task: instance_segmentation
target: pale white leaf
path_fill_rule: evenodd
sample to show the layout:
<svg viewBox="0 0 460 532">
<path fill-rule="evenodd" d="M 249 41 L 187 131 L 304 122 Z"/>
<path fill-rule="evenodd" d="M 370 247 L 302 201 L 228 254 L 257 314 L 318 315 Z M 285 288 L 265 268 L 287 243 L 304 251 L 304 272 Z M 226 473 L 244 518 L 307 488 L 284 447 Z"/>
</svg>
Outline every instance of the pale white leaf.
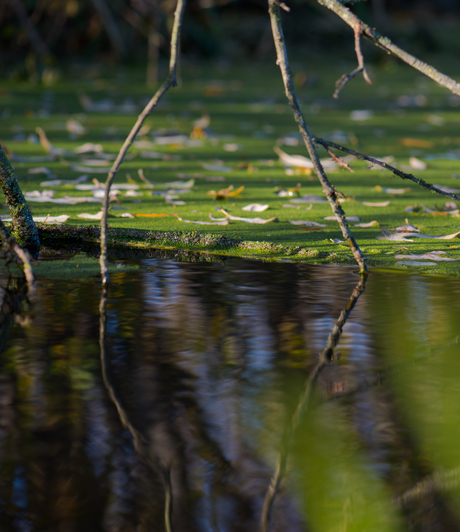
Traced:
<svg viewBox="0 0 460 532">
<path fill-rule="evenodd" d="M 427 164 L 419 159 L 413 156 L 411 158 L 410 156 L 409 162 L 411 167 L 417 170 L 424 170 L 427 168 Z"/>
<path fill-rule="evenodd" d="M 250 212 L 262 212 L 269 208 L 269 204 L 264 204 L 255 203 L 247 205 L 246 206 L 242 208 L 242 210 Z"/>
<path fill-rule="evenodd" d="M 232 171 L 232 168 L 225 166 L 217 164 L 214 164 L 202 163 L 203 168 L 210 171 L 224 172 L 228 172 Z"/>
<path fill-rule="evenodd" d="M 52 186 L 69 185 L 73 185 L 77 184 L 82 183 L 88 180 L 89 176 L 85 175 L 84 175 L 74 180 L 53 180 L 45 181 L 40 183 L 40 186 Z"/>
<path fill-rule="evenodd" d="M 120 217 L 127 218 L 135 218 L 135 216 L 130 213 L 126 212 L 120 215 Z"/>
<path fill-rule="evenodd" d="M 399 261 L 395 264 L 399 265 L 414 266 L 435 266 L 438 264 L 434 262 L 430 262 L 412 261 Z"/>
<path fill-rule="evenodd" d="M 360 222 L 360 218 L 357 216 L 345 216 L 347 222 Z M 324 217 L 324 220 L 333 221 L 337 221 L 337 219 L 335 215 L 331 215 L 333 216 Z"/>
<path fill-rule="evenodd" d="M 291 203 L 299 204 L 308 203 L 327 203 L 327 200 L 323 197 L 311 195 L 306 195 L 300 198 L 295 198 L 290 200 Z"/>
<path fill-rule="evenodd" d="M 290 223 L 293 225 L 304 225 L 308 227 L 326 227 L 326 224 L 322 224 L 317 222 L 311 221 L 291 221 Z"/>
<path fill-rule="evenodd" d="M 228 225 L 228 220 L 226 219 L 221 220 L 217 221 L 197 221 L 187 220 L 182 218 L 174 213 L 172 213 L 173 215 L 181 221 L 186 223 L 190 223 L 200 225 Z"/>
<path fill-rule="evenodd" d="M 43 167 L 39 167 L 35 168 L 30 168 L 27 172 L 30 174 L 45 174 L 49 175 L 53 173 L 52 172 L 49 168 Z"/>
<path fill-rule="evenodd" d="M 70 169 L 74 171 L 82 172 L 95 173 L 100 173 L 107 174 L 108 172 L 108 168 L 93 167 L 80 165 L 70 164 Z"/>
<path fill-rule="evenodd" d="M 427 254 L 413 255 L 395 255 L 395 259 L 418 260 L 429 260 L 438 261 L 459 261 L 460 259 L 456 259 L 442 256 L 445 252 L 440 253 L 436 252 L 425 253 Z"/>
<path fill-rule="evenodd" d="M 355 227 L 361 227 L 363 228 L 377 226 L 375 227 L 379 227 L 379 223 L 375 220 L 367 223 L 362 223 L 354 224 Z"/>
<path fill-rule="evenodd" d="M 223 149 L 228 152 L 235 152 L 241 149 L 241 145 L 240 145 L 236 143 L 228 143 L 223 145 Z"/>
<path fill-rule="evenodd" d="M 375 203 L 369 202 L 363 202 L 361 203 L 365 206 L 374 207 L 388 207 L 386 206 L 390 205 L 390 201 L 387 201 L 383 202 L 379 202 Z"/>
<path fill-rule="evenodd" d="M 103 146 L 100 144 L 88 143 L 86 143 L 74 149 L 74 152 L 78 154 L 95 153 L 101 153 L 103 150 Z"/>
<path fill-rule="evenodd" d="M 100 220 L 101 220 L 103 215 L 103 211 L 101 211 L 96 214 L 82 213 L 77 215 L 77 217 L 85 219 Z"/>
<path fill-rule="evenodd" d="M 350 114 L 350 119 L 354 121 L 364 121 L 369 119 L 373 117 L 374 114 L 372 110 L 353 110 Z"/>
<path fill-rule="evenodd" d="M 261 224 L 278 221 L 279 220 L 275 217 L 269 219 L 255 218 L 244 218 L 236 216 L 231 215 L 223 209 L 219 210 L 224 214 L 227 219 L 235 221 L 241 221 L 246 223 Z"/>
</svg>

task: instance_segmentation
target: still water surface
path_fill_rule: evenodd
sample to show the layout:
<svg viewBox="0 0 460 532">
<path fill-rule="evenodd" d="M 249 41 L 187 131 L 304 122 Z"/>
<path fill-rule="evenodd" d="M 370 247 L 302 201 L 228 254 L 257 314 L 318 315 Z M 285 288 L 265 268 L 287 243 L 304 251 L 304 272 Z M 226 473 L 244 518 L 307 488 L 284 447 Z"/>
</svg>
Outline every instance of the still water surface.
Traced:
<svg viewBox="0 0 460 532">
<path fill-rule="evenodd" d="M 111 277 L 107 306 L 105 343 L 100 344 L 100 281 L 96 275 L 83 281 L 39 278 L 35 306 L 18 317 L 11 331 L 12 318 L 3 314 L 0 388 L 0 531 L 90 531 L 302 531 L 335 532 L 460 530 L 460 345 L 460 280 L 386 272 L 372 272 L 364 288 L 354 268 L 276 264 L 234 259 L 212 263 L 195 263 L 159 258 L 122 262 Z M 338 347 L 327 352 L 331 362 L 318 367 L 320 354 L 337 337 Z M 335 324 L 348 304 L 352 308 L 341 334 Z M 4 292 L 4 309 L 16 301 L 9 291 Z"/>
</svg>

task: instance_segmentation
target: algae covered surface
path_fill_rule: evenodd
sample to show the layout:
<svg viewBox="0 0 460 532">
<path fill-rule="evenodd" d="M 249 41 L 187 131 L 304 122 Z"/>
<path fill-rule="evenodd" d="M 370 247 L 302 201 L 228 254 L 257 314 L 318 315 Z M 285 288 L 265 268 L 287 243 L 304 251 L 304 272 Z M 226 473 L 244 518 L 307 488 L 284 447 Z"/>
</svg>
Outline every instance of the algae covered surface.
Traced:
<svg viewBox="0 0 460 532">
<path fill-rule="evenodd" d="M 183 61 L 180 87 L 169 92 L 150 116 L 115 178 L 109 221 L 111 245 L 196 250 L 212 253 L 281 260 L 352 264 L 354 260 L 335 220 L 324 220 L 332 214 L 316 177 L 301 164 L 282 162 L 274 147 L 289 155 L 307 156 L 286 100 L 277 66 L 273 63 L 230 64 L 226 62 L 200 64 Z M 0 139 L 8 153 L 35 219 L 51 216 L 39 225 L 43 242 L 59 239 L 97 242 L 99 221 L 77 216 L 83 214 L 97 215 L 101 208 L 98 184 L 104 182 L 110 165 L 139 113 L 153 92 L 146 89 L 143 70 L 76 65 L 51 85 L 35 85 L 11 81 L 0 82 Z M 308 125 L 314 134 L 372 156 L 390 161 L 396 167 L 448 190 L 460 190 L 460 134 L 458 130 L 460 99 L 394 59 L 369 67 L 373 86 L 356 77 L 343 91 L 338 100 L 332 98 L 336 79 L 355 66 L 331 60 L 308 64 L 295 60 L 292 65 L 297 89 Z M 414 225 L 422 234 L 432 236 L 450 235 L 460 230 L 458 203 L 358 160 L 346 160 L 354 172 L 338 167 L 326 172 L 341 195 L 346 214 L 360 219 L 348 222 L 371 267 L 419 268 L 424 271 L 457 274 L 459 267 L 456 261 L 417 258 L 418 267 L 394 256 L 443 252 L 441 258 L 460 259 L 458 236 L 448 240 L 406 237 L 412 241 L 382 240 L 376 238 L 405 224 Z M 448 75 L 455 75 L 453 62 L 445 65 L 431 61 Z M 317 148 L 328 169 L 331 160 L 324 148 Z M 242 210 L 250 204 L 269 205 L 265 210 Z M 64 223 L 51 224 L 52 216 L 69 216 Z M 262 224 L 228 218 L 274 220 Z M 369 227 L 354 226 L 373 222 Z"/>
</svg>

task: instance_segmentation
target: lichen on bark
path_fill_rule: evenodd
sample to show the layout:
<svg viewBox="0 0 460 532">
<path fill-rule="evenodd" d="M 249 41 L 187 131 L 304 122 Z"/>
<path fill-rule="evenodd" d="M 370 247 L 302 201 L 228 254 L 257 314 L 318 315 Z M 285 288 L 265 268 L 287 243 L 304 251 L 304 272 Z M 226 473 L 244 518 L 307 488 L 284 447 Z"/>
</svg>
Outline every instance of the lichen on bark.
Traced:
<svg viewBox="0 0 460 532">
<path fill-rule="evenodd" d="M 25 198 L 16 179 L 14 170 L 0 142 L 0 182 L 5 199 L 10 211 L 12 219 L 12 234 L 20 246 L 28 250 L 32 257 L 37 258 L 40 250 L 40 243 L 38 231 L 34 222 Z"/>
</svg>

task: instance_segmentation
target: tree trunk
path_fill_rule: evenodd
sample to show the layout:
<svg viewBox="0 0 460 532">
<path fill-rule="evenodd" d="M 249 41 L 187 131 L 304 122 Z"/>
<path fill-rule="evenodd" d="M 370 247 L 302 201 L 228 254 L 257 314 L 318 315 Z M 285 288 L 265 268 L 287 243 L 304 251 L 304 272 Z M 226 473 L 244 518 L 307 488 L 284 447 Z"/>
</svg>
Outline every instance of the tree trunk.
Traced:
<svg viewBox="0 0 460 532">
<path fill-rule="evenodd" d="M 0 182 L 6 201 L 11 213 L 13 226 L 12 230 L 12 234 L 20 246 L 28 250 L 32 257 L 37 258 L 40 250 L 39 234 L 23 194 L 16 179 L 14 170 L 1 144 L 0 145 Z"/>
</svg>

